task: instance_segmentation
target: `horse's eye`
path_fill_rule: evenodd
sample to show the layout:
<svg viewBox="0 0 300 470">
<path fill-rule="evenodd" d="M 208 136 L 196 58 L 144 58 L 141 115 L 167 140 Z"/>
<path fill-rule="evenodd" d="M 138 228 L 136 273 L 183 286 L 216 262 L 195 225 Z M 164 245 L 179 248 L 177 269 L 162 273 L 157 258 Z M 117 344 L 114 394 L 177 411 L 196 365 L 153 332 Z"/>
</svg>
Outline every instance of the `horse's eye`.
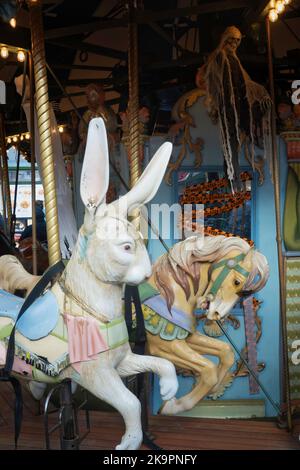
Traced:
<svg viewBox="0 0 300 470">
<path fill-rule="evenodd" d="M 235 279 L 234 284 L 235 286 L 239 286 L 241 283 L 239 280 Z"/>
<path fill-rule="evenodd" d="M 125 245 L 124 246 L 124 250 L 129 251 L 131 250 L 131 245 L 127 244 Z"/>
</svg>

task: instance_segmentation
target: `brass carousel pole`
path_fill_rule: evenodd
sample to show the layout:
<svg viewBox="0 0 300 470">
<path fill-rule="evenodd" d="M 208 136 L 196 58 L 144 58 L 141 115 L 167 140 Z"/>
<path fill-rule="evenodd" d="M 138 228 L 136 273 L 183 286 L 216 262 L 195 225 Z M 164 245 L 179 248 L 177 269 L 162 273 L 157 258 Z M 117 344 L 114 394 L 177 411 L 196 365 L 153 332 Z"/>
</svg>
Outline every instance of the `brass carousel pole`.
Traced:
<svg viewBox="0 0 300 470">
<path fill-rule="evenodd" d="M 2 154 L 0 157 L 0 178 L 1 190 L 2 208 L 2 213 L 4 224 L 4 230 L 7 235 L 9 232 L 9 231 L 7 227 L 6 208 L 5 198 L 4 179 L 3 175 L 2 158 Z"/>
<path fill-rule="evenodd" d="M 45 196 L 45 202 L 47 230 L 49 265 L 52 265 L 61 259 L 59 236 L 57 206 L 54 167 L 53 150 L 51 136 L 50 113 L 50 108 L 48 94 L 47 73 L 46 68 L 44 39 L 42 17 L 42 4 L 41 0 L 34 1 L 29 0 L 30 25 L 31 29 L 32 47 L 32 54 L 34 69 L 36 96 L 36 102 L 37 120 L 40 140 L 41 158 L 41 164 Z"/>
<path fill-rule="evenodd" d="M 36 196 L 36 189 L 35 166 L 35 133 L 34 110 L 34 77 L 33 62 L 31 53 L 29 53 L 29 61 L 30 83 L 30 116 L 31 146 L 31 195 L 32 217 L 32 266 L 33 274 L 36 275 L 37 273 L 37 245 L 36 222 L 36 212 L 35 208 Z"/>
<path fill-rule="evenodd" d="M 129 0 L 128 4 L 129 12 L 129 24 L 128 31 L 129 35 L 128 42 L 128 68 L 129 90 L 129 101 L 128 105 L 129 121 L 129 147 L 130 171 L 130 187 L 133 187 L 136 183 L 140 175 L 141 165 L 141 145 L 139 121 L 139 88 L 138 65 L 138 37 L 137 24 L 134 20 L 134 13 L 136 9 L 136 0 Z M 135 214 L 134 219 L 139 218 L 139 211 Z"/>
<path fill-rule="evenodd" d="M 6 210 L 7 224 L 6 223 L 7 230 L 7 236 L 11 237 L 10 234 L 12 219 L 12 209 L 10 193 L 9 177 L 8 162 L 6 146 L 5 135 L 5 129 L 4 114 L 0 111 L 0 136 L 1 144 L 2 166 L 2 171 L 3 193 L 5 196 L 5 203 L 3 202 L 4 208 L 3 206 L 4 213 Z"/>
<path fill-rule="evenodd" d="M 271 121 L 272 143 L 272 170 L 274 182 L 275 209 L 276 217 L 276 235 L 278 258 L 279 279 L 280 283 L 280 307 L 281 319 L 283 368 L 284 377 L 283 390 L 283 396 L 287 409 L 287 426 L 290 431 L 292 428 L 292 418 L 290 392 L 290 382 L 288 356 L 287 331 L 286 309 L 285 264 L 282 248 L 281 225 L 280 200 L 280 179 L 279 160 L 277 147 L 276 134 L 275 98 L 275 94 L 273 68 L 271 33 L 269 17 L 267 15 L 266 20 L 267 41 L 268 51 L 269 83 L 272 102 Z"/>
</svg>

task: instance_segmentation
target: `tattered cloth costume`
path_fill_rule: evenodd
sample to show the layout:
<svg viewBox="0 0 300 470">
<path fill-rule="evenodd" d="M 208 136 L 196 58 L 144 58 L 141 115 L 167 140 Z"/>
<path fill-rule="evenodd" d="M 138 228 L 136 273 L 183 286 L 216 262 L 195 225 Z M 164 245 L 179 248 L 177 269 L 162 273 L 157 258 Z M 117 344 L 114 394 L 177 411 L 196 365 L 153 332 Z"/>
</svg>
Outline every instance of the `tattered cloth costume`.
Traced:
<svg viewBox="0 0 300 470">
<path fill-rule="evenodd" d="M 270 126 L 271 99 L 265 88 L 252 80 L 242 66 L 236 54 L 236 50 L 241 41 L 241 33 L 236 27 L 230 27 L 225 30 L 218 46 L 209 57 L 205 69 L 205 80 L 207 92 L 206 106 L 213 121 L 219 123 L 221 135 L 222 147 L 224 154 L 226 170 L 233 190 L 239 189 L 239 153 L 244 142 L 247 153 L 250 145 L 251 162 L 254 167 L 254 146 L 264 147 L 265 158 L 269 153 L 271 132 L 270 134 Z"/>
</svg>

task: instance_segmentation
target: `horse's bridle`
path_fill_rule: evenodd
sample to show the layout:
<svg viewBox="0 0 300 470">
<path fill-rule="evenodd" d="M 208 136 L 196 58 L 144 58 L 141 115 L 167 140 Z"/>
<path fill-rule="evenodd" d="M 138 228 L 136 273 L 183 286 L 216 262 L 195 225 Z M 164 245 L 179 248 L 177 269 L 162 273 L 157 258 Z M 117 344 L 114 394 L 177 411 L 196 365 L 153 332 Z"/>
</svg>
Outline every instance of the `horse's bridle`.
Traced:
<svg viewBox="0 0 300 470">
<path fill-rule="evenodd" d="M 239 263 L 243 261 L 248 253 L 243 255 L 243 253 L 233 258 L 223 260 L 217 263 L 212 264 L 210 268 L 210 275 L 216 269 L 223 267 L 221 271 L 214 282 L 207 296 L 210 301 L 214 300 L 219 289 L 226 278 L 230 273 L 233 270 L 237 272 L 246 278 L 249 276 L 250 272 L 241 267 Z"/>
</svg>

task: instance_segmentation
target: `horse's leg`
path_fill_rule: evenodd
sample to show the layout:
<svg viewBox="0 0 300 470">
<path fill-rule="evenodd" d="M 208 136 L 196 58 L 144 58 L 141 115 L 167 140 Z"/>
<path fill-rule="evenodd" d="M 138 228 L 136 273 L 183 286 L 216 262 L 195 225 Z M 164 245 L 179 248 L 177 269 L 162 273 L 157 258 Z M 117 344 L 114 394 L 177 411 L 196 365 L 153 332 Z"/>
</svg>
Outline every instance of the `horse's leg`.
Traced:
<svg viewBox="0 0 300 470">
<path fill-rule="evenodd" d="M 223 383 L 224 379 L 228 380 L 227 386 L 231 383 L 232 379 L 232 375 L 228 376 L 228 372 L 234 363 L 235 358 L 233 350 L 229 344 L 214 338 L 208 337 L 197 332 L 187 337 L 187 343 L 200 354 L 207 354 L 219 357 L 218 376 L 218 381 L 211 391 L 213 393 L 218 391 L 221 384 Z"/>
<path fill-rule="evenodd" d="M 164 403 L 161 410 L 161 414 L 174 414 L 191 409 L 215 386 L 218 380 L 217 367 L 215 364 L 197 353 L 187 344 L 185 340 L 174 340 L 169 342 L 163 341 L 163 343 L 170 343 L 166 349 L 166 344 L 164 344 L 162 349 L 160 350 L 159 355 L 169 360 L 179 367 L 193 372 L 194 375 L 198 378 L 196 384 L 191 392 L 184 396 L 178 399 L 174 398 Z"/>
<path fill-rule="evenodd" d="M 106 364 L 102 364 L 100 368 L 98 363 L 94 364 L 90 363 L 86 363 L 82 365 L 81 377 L 77 382 L 88 390 L 94 395 L 112 406 L 121 414 L 125 422 L 126 430 L 123 436 L 120 444 L 116 446 L 116 450 L 135 450 L 139 448 L 143 439 L 141 424 L 141 406 L 139 400 L 126 388 L 116 370 Z"/>
<path fill-rule="evenodd" d="M 117 370 L 121 377 L 125 377 L 144 372 L 148 372 L 150 371 L 157 374 L 160 378 L 160 393 L 163 400 L 168 400 L 174 397 L 178 388 L 178 383 L 174 365 L 170 362 L 164 359 L 158 357 L 139 355 L 129 352 L 119 364 Z"/>
</svg>

